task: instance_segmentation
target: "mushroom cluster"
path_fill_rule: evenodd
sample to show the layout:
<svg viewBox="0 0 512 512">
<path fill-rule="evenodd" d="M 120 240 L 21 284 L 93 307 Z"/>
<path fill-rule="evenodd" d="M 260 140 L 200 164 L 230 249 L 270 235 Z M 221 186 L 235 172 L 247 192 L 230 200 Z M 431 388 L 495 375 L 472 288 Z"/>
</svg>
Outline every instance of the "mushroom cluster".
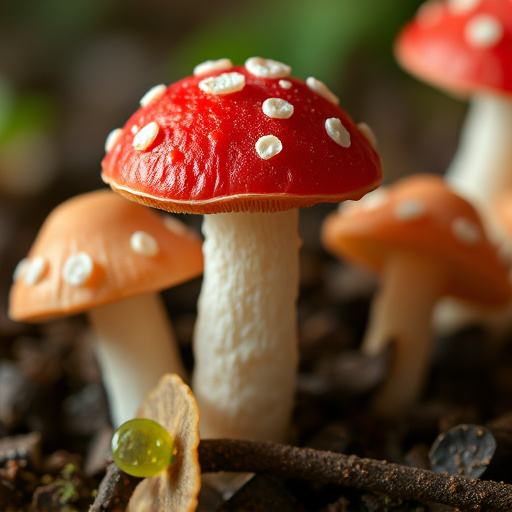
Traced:
<svg viewBox="0 0 512 512">
<path fill-rule="evenodd" d="M 158 292 L 199 276 L 202 271 L 201 239 L 178 220 L 166 221 L 159 215 L 108 190 L 99 190 L 71 198 L 53 210 L 44 223 L 26 259 L 22 260 L 16 269 L 10 295 L 9 314 L 14 321 L 44 322 L 66 315 L 86 312 L 95 333 L 95 347 L 109 401 L 113 425 L 117 426 L 133 417 L 148 392 L 163 374 L 170 372 L 185 376 L 178 348 L 166 309 Z"/>
<path fill-rule="evenodd" d="M 512 6 L 509 0 L 438 0 L 424 3 L 418 11 L 416 17 L 405 26 L 396 39 L 395 54 L 399 63 L 415 76 L 452 94 L 470 100 L 470 106 L 463 128 L 458 149 L 445 174 L 446 180 L 455 191 L 472 202 L 479 211 L 489 235 L 498 242 L 508 239 L 507 229 L 495 212 L 496 199 L 506 190 L 512 190 L 512 174 L 510 166 L 512 159 L 512 63 Z M 447 299 L 437 306 L 434 317 L 436 331 L 448 333 L 472 323 L 485 324 L 487 330 L 498 341 L 504 315 L 489 314 L 478 307 L 469 307 L 455 299 Z"/>
<path fill-rule="evenodd" d="M 438 0 L 424 3 L 413 20 L 406 25 L 396 40 L 395 51 L 398 61 L 405 69 L 422 79 L 456 95 L 471 98 L 471 107 L 464 126 L 459 147 L 452 163 L 446 173 L 446 178 L 456 191 L 473 202 L 480 210 L 488 227 L 499 234 L 500 228 L 492 213 L 493 202 L 503 190 L 512 188 L 512 173 L 510 167 L 512 156 L 512 60 L 512 5 L 510 0 Z"/>
<path fill-rule="evenodd" d="M 369 194 L 359 202 L 344 206 L 324 220 L 322 236 L 325 247 L 338 257 L 355 262 L 381 275 L 381 286 L 372 304 L 369 323 L 361 347 L 363 352 L 369 355 L 379 354 L 391 344 L 393 353 L 389 375 L 375 396 L 373 404 L 375 412 L 382 416 L 391 416 L 403 412 L 420 397 L 427 377 L 432 348 L 431 316 L 435 305 L 442 296 L 458 297 L 468 302 L 494 307 L 505 305 L 511 299 L 511 289 L 506 270 L 499 256 L 497 248 L 488 240 L 478 214 L 471 204 L 450 190 L 442 178 L 434 175 L 413 175 Z"/>
<path fill-rule="evenodd" d="M 195 364 L 193 386 L 201 414 L 200 424 L 202 437 L 240 437 L 256 439 L 283 440 L 286 435 L 294 397 L 297 361 L 296 301 L 298 293 L 298 207 L 309 206 L 322 201 L 333 202 L 359 198 L 380 184 L 382 177 L 381 164 L 367 125 L 357 126 L 338 105 L 338 98 L 320 81 L 311 77 L 306 80 L 292 78 L 290 67 L 274 60 L 252 57 L 242 66 L 234 66 L 228 58 L 206 62 L 196 67 L 193 75 L 169 86 L 160 85 L 151 89 L 141 100 L 141 106 L 121 129 L 114 130 L 108 138 L 102 178 L 115 191 L 135 201 L 169 211 L 206 214 L 203 222 L 205 267 L 194 340 Z"/>
</svg>

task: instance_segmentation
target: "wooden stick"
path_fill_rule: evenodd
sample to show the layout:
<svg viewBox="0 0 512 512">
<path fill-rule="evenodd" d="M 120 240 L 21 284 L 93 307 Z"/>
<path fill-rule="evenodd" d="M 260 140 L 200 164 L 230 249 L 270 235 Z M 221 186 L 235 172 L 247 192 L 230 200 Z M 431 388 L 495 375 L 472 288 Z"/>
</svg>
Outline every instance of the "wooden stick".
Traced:
<svg viewBox="0 0 512 512">
<path fill-rule="evenodd" d="M 265 442 L 234 440 L 202 440 L 199 447 L 200 464 L 203 472 L 224 471 L 267 473 L 282 477 L 318 481 L 356 488 L 406 500 L 414 500 L 422 502 L 434 502 L 460 508 L 469 511 L 510 512 L 512 508 L 512 486 L 493 481 L 485 481 L 437 473 L 427 470 L 331 452 Z"/>
<path fill-rule="evenodd" d="M 481 480 L 449 475 L 382 461 L 337 453 L 266 442 L 225 439 L 208 439 L 200 441 L 199 450 L 199 462 L 203 473 L 223 471 L 265 473 L 285 478 L 317 481 L 351 487 L 392 497 L 423 502 L 432 502 L 447 505 L 468 511 L 507 512 L 512 511 L 512 486 L 501 482 Z M 125 475 L 111 463 L 90 512 L 116 512 L 122 510 L 140 479 Z"/>
<path fill-rule="evenodd" d="M 88 512 L 125 512 L 129 500 L 138 483 L 142 481 L 142 478 L 135 477 L 125 474 L 111 459 L 107 466 L 107 471 L 105 476 L 101 482 L 99 487 L 98 492 L 93 504 Z"/>
</svg>

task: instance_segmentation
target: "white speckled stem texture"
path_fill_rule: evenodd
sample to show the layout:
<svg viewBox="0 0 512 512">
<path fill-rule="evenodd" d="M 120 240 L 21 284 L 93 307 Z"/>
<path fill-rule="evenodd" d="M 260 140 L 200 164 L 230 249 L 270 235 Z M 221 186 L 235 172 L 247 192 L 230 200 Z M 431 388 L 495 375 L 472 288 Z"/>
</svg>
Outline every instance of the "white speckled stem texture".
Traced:
<svg viewBox="0 0 512 512">
<path fill-rule="evenodd" d="M 408 253 L 401 253 L 390 259 L 384 272 L 380 289 L 372 303 L 368 329 L 362 344 L 362 351 L 369 355 L 380 354 L 391 342 L 393 346 L 393 359 L 386 379 L 374 397 L 373 405 L 375 412 L 382 416 L 391 417 L 402 412 L 419 398 L 423 389 L 430 364 L 433 343 L 432 338 L 431 323 L 432 309 L 442 293 L 444 275 L 440 264 L 428 256 Z"/>
<path fill-rule="evenodd" d="M 160 295 L 150 293 L 126 299 L 113 303 L 104 305 L 89 311 L 88 316 L 96 335 L 95 348 L 109 402 L 112 422 L 115 427 L 134 417 L 137 410 L 150 390 L 156 386 L 161 376 L 167 373 L 176 373 L 185 379 L 185 374 L 177 344 L 168 315 Z"/>
<path fill-rule="evenodd" d="M 472 201 L 486 213 L 497 195 L 512 188 L 512 174 L 511 170 L 512 154 L 512 102 L 510 97 L 487 94 L 481 94 L 473 97 L 464 125 L 458 150 L 446 174 L 446 178 L 453 188 L 464 197 Z"/>
<path fill-rule="evenodd" d="M 297 366 L 297 329 L 296 306 L 299 273 L 298 252 L 298 210 L 274 213 L 228 213 L 205 216 L 203 227 L 205 238 L 203 248 L 205 263 L 203 283 L 199 302 L 194 344 L 195 366 L 193 381 L 193 389 L 200 409 L 200 432 L 202 437 L 226 437 L 281 441 L 285 440 L 294 400 Z"/>
</svg>

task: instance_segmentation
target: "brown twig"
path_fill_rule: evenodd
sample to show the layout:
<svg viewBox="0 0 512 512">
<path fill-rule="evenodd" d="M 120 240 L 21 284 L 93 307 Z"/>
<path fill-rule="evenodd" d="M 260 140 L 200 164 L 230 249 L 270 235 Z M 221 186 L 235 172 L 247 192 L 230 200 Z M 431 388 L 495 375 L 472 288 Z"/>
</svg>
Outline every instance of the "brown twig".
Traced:
<svg viewBox="0 0 512 512">
<path fill-rule="evenodd" d="M 199 462 L 203 473 L 221 471 L 267 473 L 277 476 L 342 485 L 406 500 L 444 504 L 467 511 L 508 512 L 512 511 L 512 486 L 493 481 L 486 481 L 437 473 L 430 471 L 377 460 L 345 455 L 337 453 L 266 442 L 223 439 L 201 440 L 199 447 Z M 121 483 L 123 473 L 111 464 L 90 512 L 117 512 L 121 507 L 120 495 L 127 501 L 140 479 L 129 477 Z M 107 486 L 105 480 L 111 481 Z"/>
<path fill-rule="evenodd" d="M 107 467 L 106 474 L 99 487 L 98 492 L 93 504 L 88 512 L 125 512 L 129 500 L 138 483 L 144 479 L 128 475 L 116 466 L 111 460 Z"/>
<path fill-rule="evenodd" d="M 366 459 L 335 453 L 272 443 L 237 440 L 202 440 L 199 447 L 200 464 L 203 472 L 226 471 L 268 473 L 283 477 L 318 481 L 352 487 L 382 494 L 392 497 L 423 502 L 434 502 L 451 506 L 470 511 L 508 512 L 512 511 L 512 486 L 493 481 L 485 481 L 441 474 L 426 470 L 370 459 Z"/>
</svg>

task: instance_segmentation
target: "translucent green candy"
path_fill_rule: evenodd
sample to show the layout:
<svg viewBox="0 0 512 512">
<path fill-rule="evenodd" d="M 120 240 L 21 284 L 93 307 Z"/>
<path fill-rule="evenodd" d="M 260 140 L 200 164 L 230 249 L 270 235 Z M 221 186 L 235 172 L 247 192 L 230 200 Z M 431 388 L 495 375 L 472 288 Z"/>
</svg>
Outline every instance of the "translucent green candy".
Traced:
<svg viewBox="0 0 512 512">
<path fill-rule="evenodd" d="M 165 470 L 168 466 L 174 462 L 176 451 L 176 446 L 172 437 L 162 425 L 152 420 L 143 418 L 130 420 L 120 426 L 113 436 L 111 445 L 113 458 L 118 467 L 128 474 L 137 477 L 149 477 L 154 476 Z"/>
</svg>

